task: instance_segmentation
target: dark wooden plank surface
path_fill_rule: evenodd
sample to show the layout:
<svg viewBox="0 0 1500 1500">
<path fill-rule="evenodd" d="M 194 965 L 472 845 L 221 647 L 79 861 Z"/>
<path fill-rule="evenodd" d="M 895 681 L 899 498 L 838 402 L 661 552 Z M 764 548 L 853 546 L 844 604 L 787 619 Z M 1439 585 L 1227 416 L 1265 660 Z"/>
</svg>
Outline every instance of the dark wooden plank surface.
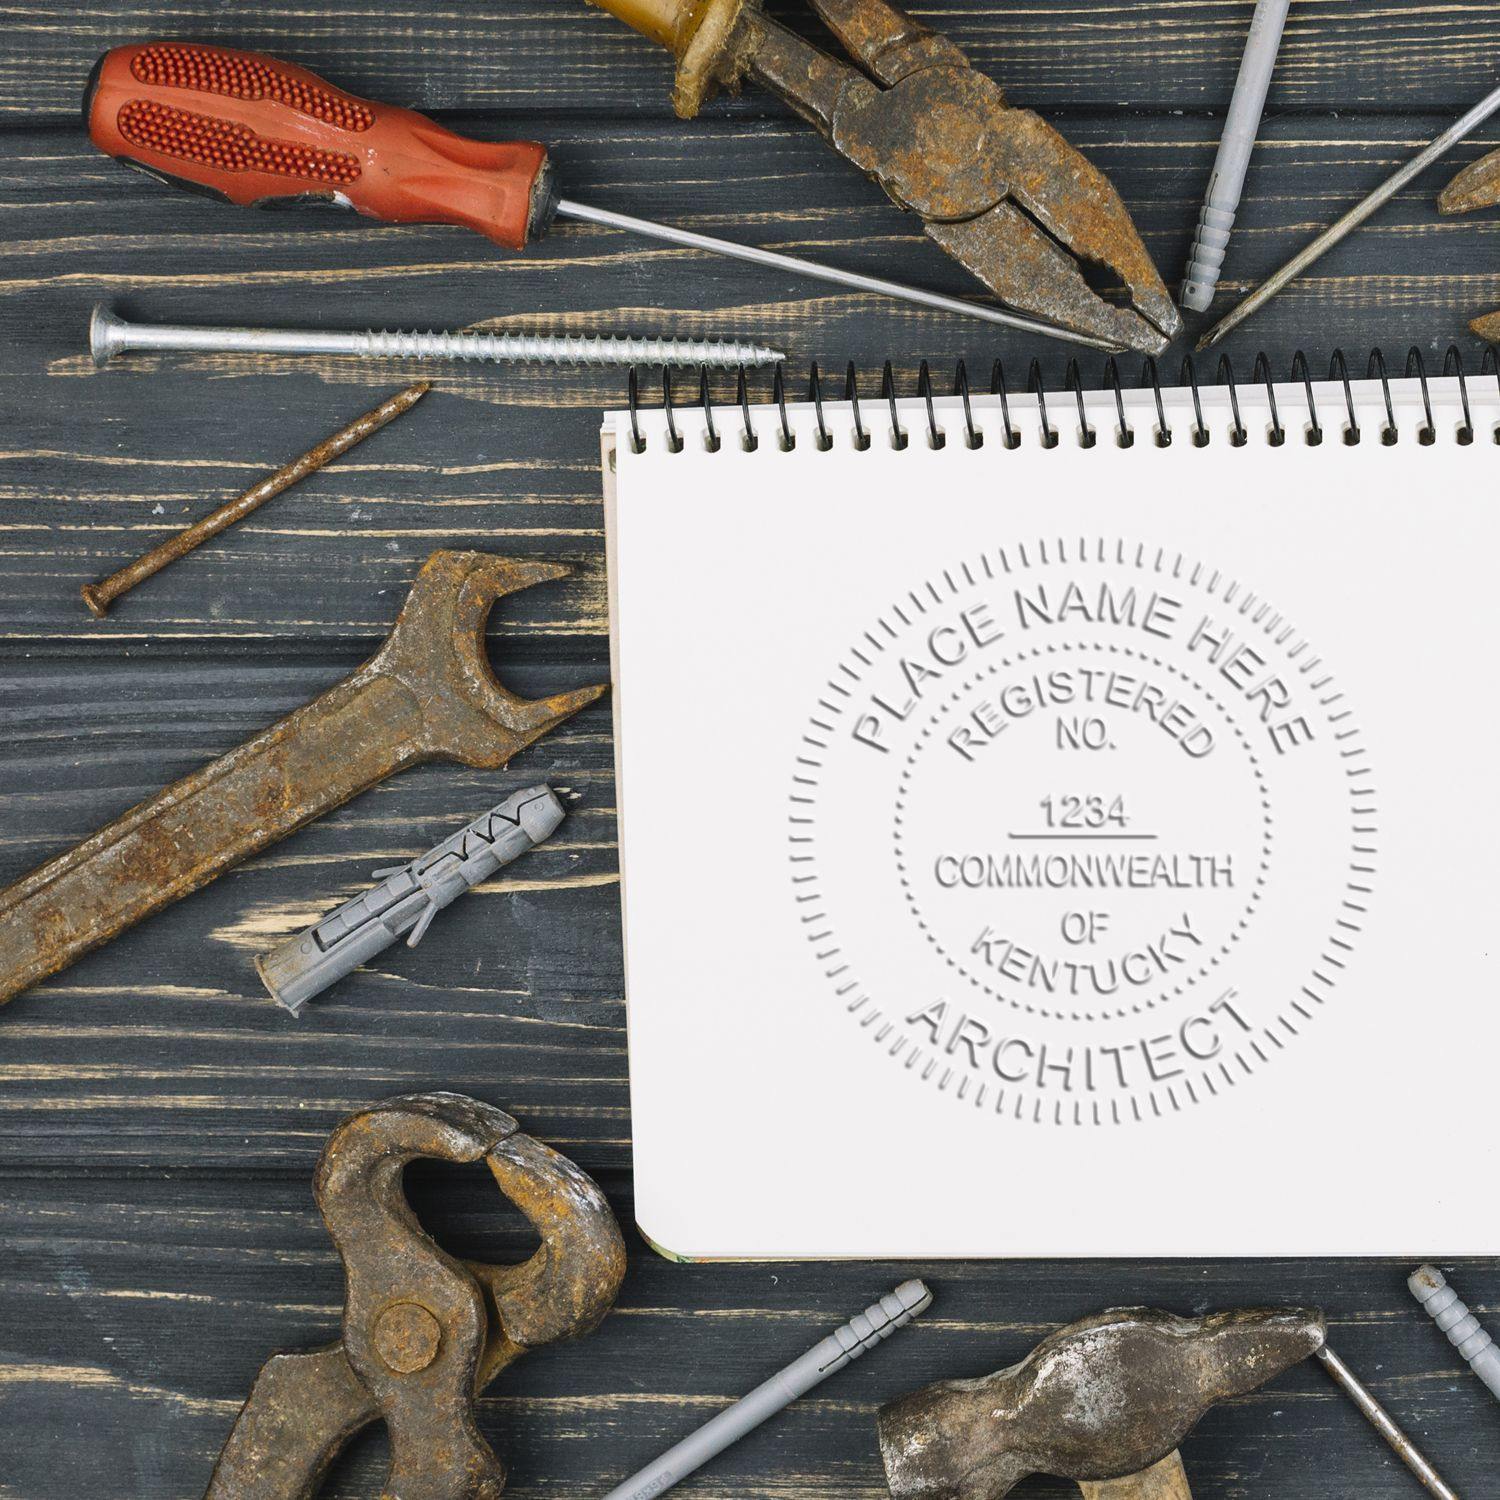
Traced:
<svg viewBox="0 0 1500 1500">
<path fill-rule="evenodd" d="M 668 112 L 667 55 L 580 0 L 451 0 L 441 5 L 364 0 L 246 6 L 199 0 L 163 5 L 147 0 L 11 0 L 3 12 L 10 49 L 0 63 L 0 111 L 21 122 L 71 119 L 95 53 L 126 38 L 154 35 L 224 40 L 298 58 L 336 75 L 346 87 L 434 110 L 664 119 Z M 1130 111 L 1219 109 L 1234 81 L 1249 6 L 1224 0 L 1184 0 L 1156 7 L 1139 0 L 955 1 L 926 12 L 1022 102 L 1054 113 L 1104 105 Z M 1493 0 L 1411 3 L 1406 0 L 1299 0 L 1289 20 L 1272 102 L 1277 109 L 1460 110 L 1494 86 L 1492 58 L 1500 41 L 1500 8 Z M 775 15 L 806 16 L 794 0 L 771 0 Z M 749 97 L 729 110 L 754 117 L 763 106 Z"/>
<path fill-rule="evenodd" d="M 575 575 L 499 611 L 493 651 L 509 681 L 533 694 L 598 679 L 608 670 L 596 425 L 624 389 L 618 374 L 459 368 L 413 417 L 93 623 L 75 590 L 405 381 L 401 368 L 216 359 L 138 362 L 96 374 L 82 354 L 88 306 L 106 296 L 139 317 L 347 326 L 386 323 L 757 335 L 830 368 L 966 358 L 978 373 L 998 354 L 1016 382 L 1033 356 L 1060 383 L 1066 349 L 606 233 L 568 227 L 521 258 L 452 231 L 378 228 L 324 215 L 240 216 L 160 190 L 94 157 L 76 128 L 76 97 L 98 50 L 148 35 L 207 36 L 295 55 L 354 88 L 428 108 L 475 134 L 546 138 L 575 197 L 962 293 L 974 287 L 869 186 L 763 96 L 721 102 L 692 127 L 669 118 L 665 57 L 576 0 L 494 6 L 337 0 L 318 6 L 15 0 L 0 13 L 0 877 L 13 877 L 339 678 L 381 639 L 420 560 L 441 545 L 565 559 Z M 498 776 L 430 767 L 386 784 L 0 1012 L 0 1494 L 9 1500 L 197 1494 L 264 1355 L 332 1336 L 340 1298 L 338 1267 L 310 1201 L 310 1173 L 327 1130 L 347 1109 L 409 1088 L 453 1087 L 502 1104 L 597 1175 L 629 1223 L 629 1136 L 609 714 L 597 707 Z M 619 1314 L 590 1340 L 519 1364 L 483 1403 L 484 1428 L 512 1463 L 514 1494 L 595 1495 L 910 1270 L 928 1274 L 941 1298 L 928 1319 L 683 1487 L 689 1497 L 882 1494 L 869 1419 L 879 1401 L 934 1376 L 984 1371 L 1020 1357 L 1049 1327 L 1110 1303 L 1151 1302 L 1185 1311 L 1244 1302 L 1312 1302 L 1329 1308 L 1340 1345 L 1469 1499 L 1500 1494 L 1500 1413 L 1403 1292 L 1405 1262 L 676 1267 L 656 1260 L 636 1237 Z M 1170 278 L 1179 272 L 1238 58 L 1249 3 L 952 3 L 926 10 L 1024 103 L 1046 110 L 1114 178 Z M 1500 6 L 1301 0 L 1294 11 L 1230 263 L 1229 290 L 1255 281 L 1490 86 Z M 1443 352 L 1480 308 L 1500 304 L 1499 214 L 1439 222 L 1432 208 L 1439 168 L 1256 319 L 1229 348 L 1242 376 L 1264 345 L 1284 370 L 1293 348 Z M 252 954 L 515 787 L 546 776 L 578 787 L 585 799 L 559 838 L 435 928 L 419 952 L 395 951 L 293 1024 L 262 996 Z M 1187 1446 L 1199 1500 L 1402 1500 L 1416 1486 L 1315 1367 L 1213 1414 Z M 526 1247 L 481 1174 L 417 1171 L 412 1188 L 426 1221 L 459 1253 L 505 1260 Z M 329 1488 L 337 1496 L 375 1494 L 384 1450 L 362 1442 Z M 1469 1300 L 1500 1323 L 1500 1259 L 1458 1270 Z M 1191 1192 L 1155 1163 L 1141 1193 Z M 1493 126 L 1455 154 L 1453 167 L 1500 142 Z M 1412 1254 L 1441 1254 L 1412 1225 Z"/>
</svg>

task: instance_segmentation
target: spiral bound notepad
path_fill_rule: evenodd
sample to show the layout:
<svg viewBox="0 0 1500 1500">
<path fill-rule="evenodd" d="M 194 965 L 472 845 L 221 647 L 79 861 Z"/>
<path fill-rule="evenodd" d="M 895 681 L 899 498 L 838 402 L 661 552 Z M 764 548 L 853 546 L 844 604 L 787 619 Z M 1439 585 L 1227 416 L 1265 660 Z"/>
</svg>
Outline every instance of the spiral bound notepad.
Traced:
<svg viewBox="0 0 1500 1500">
<path fill-rule="evenodd" d="M 682 1257 L 1489 1254 L 1500 1251 L 1494 1076 L 1500 1002 L 1495 853 L 1500 828 L 1495 657 L 1500 645 L 1500 385 L 1447 375 L 1227 384 L 957 395 L 810 401 L 622 410 L 604 429 L 638 1221 L 659 1248 Z"/>
</svg>

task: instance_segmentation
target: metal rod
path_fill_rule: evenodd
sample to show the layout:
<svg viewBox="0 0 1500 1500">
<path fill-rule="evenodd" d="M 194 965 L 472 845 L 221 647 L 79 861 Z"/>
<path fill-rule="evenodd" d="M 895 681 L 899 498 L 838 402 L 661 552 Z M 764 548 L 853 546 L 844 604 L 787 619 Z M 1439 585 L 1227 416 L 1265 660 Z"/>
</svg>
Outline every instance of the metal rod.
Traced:
<svg viewBox="0 0 1500 1500">
<path fill-rule="evenodd" d="M 1218 342 L 1398 193 L 1400 189 L 1500 108 L 1500 87 L 1496 88 L 1390 177 L 1311 242 L 1202 337 L 1196 347 L 1200 351 Z"/>
<path fill-rule="evenodd" d="M 1433 1467 L 1371 1393 L 1335 1353 L 1325 1345 L 1317 1351 L 1317 1357 L 1332 1376 L 1425 1488 L 1441 1500 L 1460 1500 L 1459 1496 L 1437 1473 Z"/>
<path fill-rule="evenodd" d="M 557 202 L 556 213 L 562 217 L 627 231 L 687 248 L 701 250 L 918 305 L 974 318 L 1041 336 L 1113 352 L 1121 350 L 1121 345 L 1007 311 L 875 277 L 831 267 L 781 253 L 718 238 L 564 199 Z"/>
<path fill-rule="evenodd" d="M 99 582 L 83 586 L 80 595 L 94 617 L 104 619 L 112 602 L 234 525 L 271 500 L 335 461 L 413 408 L 431 390 L 431 383 L 421 382 L 396 395 L 193 525 L 186 527 L 132 563 Z"/>
<path fill-rule="evenodd" d="M 363 359 L 457 360 L 599 366 L 657 365 L 668 366 L 752 367 L 781 363 L 786 357 L 780 350 L 738 341 L 596 336 L 542 336 L 462 332 L 285 330 L 241 327 L 213 328 L 128 323 L 102 307 L 95 308 L 91 325 L 91 346 L 94 362 L 101 367 L 118 355 L 131 352 L 234 353 L 257 355 L 292 355 L 351 356 Z"/>
</svg>

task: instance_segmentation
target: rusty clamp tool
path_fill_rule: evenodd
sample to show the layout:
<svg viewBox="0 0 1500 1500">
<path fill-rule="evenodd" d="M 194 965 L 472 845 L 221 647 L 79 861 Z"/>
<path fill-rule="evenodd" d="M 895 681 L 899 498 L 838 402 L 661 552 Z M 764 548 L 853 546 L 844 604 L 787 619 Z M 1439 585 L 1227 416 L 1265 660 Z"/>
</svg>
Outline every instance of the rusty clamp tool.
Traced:
<svg viewBox="0 0 1500 1500">
<path fill-rule="evenodd" d="M 757 0 L 593 0 L 675 54 L 679 64 L 673 101 L 679 115 L 691 119 L 716 86 L 734 88 L 747 76 L 776 93 L 819 131 L 838 152 L 875 179 L 895 203 L 921 216 L 927 234 L 1011 307 L 1118 347 L 1159 354 L 1182 327 L 1177 311 L 1119 196 L 1107 178 L 1038 115 L 1008 105 L 999 86 L 972 67 L 958 47 L 885 0 L 810 0 L 814 9 L 865 72 L 835 58 L 764 15 Z M 1123 280 L 1136 311 L 1113 306 L 1091 290 L 1073 257 L 1107 266 Z"/>
<path fill-rule="evenodd" d="M 495 1500 L 504 1490 L 506 1471 L 475 1425 L 476 1395 L 526 1351 L 592 1330 L 612 1307 L 625 1269 L 625 1250 L 617 1222 L 595 1184 L 572 1163 L 525 1134 L 511 1116 L 467 1097 L 438 1093 L 397 1098 L 347 1118 L 336 1128 L 322 1155 L 315 1178 L 315 1198 L 345 1267 L 347 1288 L 341 1340 L 314 1352 L 274 1355 L 264 1366 L 216 1465 L 205 1500 L 310 1500 L 335 1458 L 354 1434 L 377 1419 L 386 1421 L 392 1450 L 385 1500 Z M 402 1193 L 402 1170 L 419 1156 L 459 1163 L 485 1161 L 504 1195 L 520 1209 L 541 1237 L 541 1248 L 524 1264 L 501 1267 L 453 1260 L 420 1229 Z"/>
<path fill-rule="evenodd" d="M 424 761 L 447 760 L 494 770 L 606 691 L 599 685 L 524 702 L 495 679 L 485 650 L 486 625 L 498 598 L 567 574 L 566 567 L 478 553 L 439 551 L 422 568 L 392 633 L 376 654 L 347 679 L 238 748 L 181 780 L 0 892 L 0 1004 L 141 920 L 206 884 L 231 867 L 395 773 Z"/>
<path fill-rule="evenodd" d="M 1454 215 L 1500 206 L 1500 151 L 1492 151 L 1460 171 L 1444 189 L 1438 199 L 1439 211 L 1445 215 Z M 1474 318 L 1469 325 L 1476 336 L 1493 344 L 1500 343 L 1500 310 Z"/>
</svg>

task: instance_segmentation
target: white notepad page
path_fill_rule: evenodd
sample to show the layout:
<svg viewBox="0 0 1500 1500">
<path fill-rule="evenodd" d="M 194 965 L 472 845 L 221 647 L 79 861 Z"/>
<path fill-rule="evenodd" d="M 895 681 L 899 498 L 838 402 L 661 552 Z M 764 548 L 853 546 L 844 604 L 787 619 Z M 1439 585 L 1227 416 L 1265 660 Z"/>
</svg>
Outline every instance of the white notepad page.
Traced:
<svg viewBox="0 0 1500 1500">
<path fill-rule="evenodd" d="M 1457 381 L 1431 380 L 1432 442 L 1419 382 L 1391 381 L 1398 441 L 1388 445 L 1381 383 L 1352 387 L 1361 441 L 1349 446 L 1343 386 L 1312 387 L 1324 441 L 1311 445 L 1305 387 L 1278 385 L 1279 447 L 1263 386 L 1240 385 L 1241 446 L 1225 389 L 1202 389 L 1202 447 L 1190 393 L 1166 391 L 1167 447 L 1150 390 L 1123 395 L 1133 445 L 1121 446 L 1115 394 L 1087 396 L 1088 447 L 1073 393 L 1047 398 L 1048 448 L 1035 398 L 1011 396 L 1012 449 L 997 399 L 974 397 L 972 448 L 960 402 L 936 402 L 944 446 L 932 446 L 924 403 L 900 403 L 905 449 L 893 447 L 889 404 L 862 403 L 863 452 L 849 407 L 789 407 L 790 452 L 776 406 L 751 408 L 758 448 L 745 451 L 738 408 L 715 409 L 716 453 L 700 411 L 662 414 L 611 415 L 605 429 L 637 1220 L 658 1248 L 681 1257 L 1492 1254 L 1500 1250 L 1495 1094 L 1499 997 L 1494 865 L 1500 824 L 1495 662 L 1500 645 L 1500 403 L 1493 378 L 1468 382 L 1475 440 L 1464 445 Z"/>
</svg>

